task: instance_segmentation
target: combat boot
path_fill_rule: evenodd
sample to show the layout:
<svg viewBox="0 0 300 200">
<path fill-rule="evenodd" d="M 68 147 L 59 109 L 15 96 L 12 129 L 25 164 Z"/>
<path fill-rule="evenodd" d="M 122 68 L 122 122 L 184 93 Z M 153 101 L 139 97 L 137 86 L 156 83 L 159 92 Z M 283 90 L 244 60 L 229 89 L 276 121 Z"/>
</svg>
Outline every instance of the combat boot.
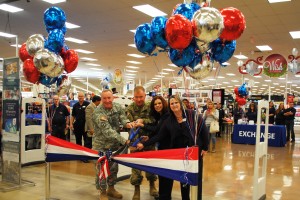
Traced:
<svg viewBox="0 0 300 200">
<path fill-rule="evenodd" d="M 154 197 L 158 197 L 159 196 L 158 193 L 157 189 L 156 189 L 154 181 L 149 181 L 150 186 L 150 190 L 149 191 L 150 195 Z"/>
<path fill-rule="evenodd" d="M 100 192 L 100 200 L 108 200 L 108 199 L 107 195 L 106 190 L 104 190 Z"/>
<path fill-rule="evenodd" d="M 107 196 L 110 197 L 118 199 L 122 199 L 123 196 L 119 192 L 115 190 L 114 186 L 109 186 L 108 190 L 107 191 Z"/>
<path fill-rule="evenodd" d="M 135 189 L 134 194 L 132 200 L 140 200 L 140 186 L 139 185 L 135 185 Z"/>
</svg>

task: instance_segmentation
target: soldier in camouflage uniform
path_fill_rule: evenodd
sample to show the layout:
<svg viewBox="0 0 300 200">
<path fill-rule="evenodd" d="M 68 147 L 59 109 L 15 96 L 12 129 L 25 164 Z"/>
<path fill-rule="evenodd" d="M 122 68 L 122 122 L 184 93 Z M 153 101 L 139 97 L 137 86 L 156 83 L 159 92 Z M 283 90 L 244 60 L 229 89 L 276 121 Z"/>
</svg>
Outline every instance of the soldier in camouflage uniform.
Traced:
<svg viewBox="0 0 300 200">
<path fill-rule="evenodd" d="M 145 90 L 142 86 L 137 86 L 134 90 L 134 102 L 130 105 L 127 107 L 127 111 L 126 111 L 128 119 L 132 122 L 138 122 L 135 124 L 149 124 L 154 122 L 154 118 L 150 115 L 150 102 L 145 102 L 146 95 Z M 141 170 L 133 169 L 132 168 L 132 172 L 130 180 L 131 184 L 135 186 L 135 191 L 132 200 L 139 200 L 140 198 L 140 186 L 143 179 L 143 177 L 141 173 Z M 157 176 L 153 174 L 146 172 L 146 177 L 150 184 L 150 195 L 156 197 L 158 196 L 158 193 L 155 187 L 155 186 L 154 182 L 157 180 Z M 142 136 L 150 136 L 148 135 L 152 133 L 146 131 L 146 130 L 141 129 L 136 137 L 137 138 L 138 138 Z M 139 151 L 135 148 L 130 147 L 130 152 L 133 153 Z M 147 148 L 143 150 L 155 150 L 155 146 L 150 146 Z"/>
<path fill-rule="evenodd" d="M 113 102 L 114 97 L 110 90 L 104 90 L 101 95 L 102 99 L 102 105 L 95 109 L 92 117 L 95 127 L 95 131 L 93 139 L 93 149 L 98 151 L 102 151 L 104 152 L 108 150 L 114 151 L 118 149 L 120 145 L 129 144 L 129 140 L 124 139 L 120 134 L 120 124 L 127 128 L 132 128 L 133 126 L 127 118 L 124 110 L 121 105 Z M 107 199 L 107 195 L 114 198 L 121 199 L 122 195 L 113 188 L 116 183 L 118 168 L 118 164 L 113 162 L 109 162 L 109 165 L 111 174 L 107 178 L 107 180 L 103 180 L 99 185 L 99 178 L 96 174 L 96 188 L 101 190 L 101 199 Z M 109 186 L 106 192 L 107 185 Z"/>
</svg>

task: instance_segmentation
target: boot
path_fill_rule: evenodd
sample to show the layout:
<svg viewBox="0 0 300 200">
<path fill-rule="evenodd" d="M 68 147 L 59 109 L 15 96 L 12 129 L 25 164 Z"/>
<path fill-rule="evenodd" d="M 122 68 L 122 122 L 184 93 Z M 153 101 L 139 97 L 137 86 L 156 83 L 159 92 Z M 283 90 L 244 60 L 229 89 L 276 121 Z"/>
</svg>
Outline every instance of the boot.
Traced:
<svg viewBox="0 0 300 200">
<path fill-rule="evenodd" d="M 149 181 L 150 186 L 150 190 L 149 191 L 150 195 L 154 197 L 158 197 L 158 195 L 159 197 L 158 192 L 155 186 L 154 181 Z"/>
<path fill-rule="evenodd" d="M 140 200 L 140 186 L 139 185 L 135 185 L 135 189 L 134 194 L 132 200 Z"/>
<path fill-rule="evenodd" d="M 215 153 L 216 152 L 215 148 L 215 144 L 213 144 L 212 149 L 212 153 Z"/>
<path fill-rule="evenodd" d="M 108 200 L 108 199 L 107 195 L 106 190 L 102 190 L 104 191 L 100 191 L 100 200 Z"/>
<path fill-rule="evenodd" d="M 115 190 L 114 186 L 109 186 L 108 190 L 107 191 L 107 195 L 108 197 L 112 197 L 118 199 L 122 199 L 123 196 L 119 192 Z"/>
</svg>

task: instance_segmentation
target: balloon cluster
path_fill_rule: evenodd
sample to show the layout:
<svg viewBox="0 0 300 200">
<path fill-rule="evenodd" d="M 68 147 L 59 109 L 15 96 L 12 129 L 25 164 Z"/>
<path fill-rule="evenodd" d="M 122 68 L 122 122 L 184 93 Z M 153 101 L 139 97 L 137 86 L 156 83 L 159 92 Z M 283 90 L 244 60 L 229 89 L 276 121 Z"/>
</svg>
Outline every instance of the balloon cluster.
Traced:
<svg viewBox="0 0 300 200">
<path fill-rule="evenodd" d="M 240 87 L 235 87 L 234 89 L 235 97 L 235 101 L 239 104 L 237 105 L 241 105 L 241 106 L 246 104 L 250 89 L 251 88 L 247 86 L 247 83 L 243 83 Z"/>
<path fill-rule="evenodd" d="M 113 79 L 113 75 L 110 73 L 108 73 L 102 80 L 100 83 L 100 86 L 104 89 L 109 89 L 110 88 L 110 84 Z"/>
<path fill-rule="evenodd" d="M 40 34 L 35 34 L 29 37 L 25 43 L 21 47 L 19 51 L 19 56 L 23 62 L 23 73 L 27 81 L 34 83 L 39 83 L 49 87 L 56 82 L 58 94 L 61 96 L 67 93 L 70 88 L 71 84 L 66 75 L 62 75 L 64 72 L 69 73 L 73 72 L 77 67 L 79 58 L 77 53 L 66 45 L 64 37 L 66 32 L 66 25 L 65 27 L 66 17 L 65 12 L 61 9 L 57 7 L 49 7 L 44 13 L 44 23 L 49 36 L 45 38 Z"/>
<path fill-rule="evenodd" d="M 172 63 L 179 67 L 185 67 L 193 79 L 201 79 L 209 75 L 213 67 L 213 62 L 216 61 L 221 64 L 230 59 L 236 48 L 236 41 L 241 35 L 246 27 L 246 23 L 243 15 L 238 9 L 230 7 L 221 10 L 211 7 L 200 6 L 196 0 L 192 0 L 187 3 L 178 4 L 173 10 L 172 15 L 169 19 L 162 16 L 155 17 L 150 23 L 145 23 L 138 26 L 134 38 L 135 44 L 138 50 L 142 53 L 150 55 L 157 47 L 161 48 L 165 51 L 168 51 L 168 55 Z"/>
<path fill-rule="evenodd" d="M 292 55 L 289 55 L 288 58 L 292 60 L 288 63 L 288 70 L 294 74 L 299 74 L 300 72 L 300 63 L 298 63 L 298 58 L 299 60 L 300 56 L 298 56 L 298 50 L 295 48 L 293 48 L 292 53 Z"/>
</svg>

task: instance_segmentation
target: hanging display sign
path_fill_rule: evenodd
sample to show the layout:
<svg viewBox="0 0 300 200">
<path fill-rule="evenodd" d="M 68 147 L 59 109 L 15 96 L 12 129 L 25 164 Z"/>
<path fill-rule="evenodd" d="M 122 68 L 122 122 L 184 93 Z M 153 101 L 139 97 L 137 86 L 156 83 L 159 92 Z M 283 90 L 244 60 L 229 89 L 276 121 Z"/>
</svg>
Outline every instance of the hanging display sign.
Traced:
<svg viewBox="0 0 300 200">
<path fill-rule="evenodd" d="M 118 85 L 122 84 L 123 83 L 123 79 L 122 72 L 120 69 L 116 69 L 114 72 L 113 79 L 114 83 Z"/>
<path fill-rule="evenodd" d="M 282 55 L 278 54 L 274 54 L 270 55 L 265 59 L 263 67 L 263 73 L 268 76 L 271 77 L 279 77 L 283 75 L 287 72 L 287 62 L 285 58 Z"/>
<path fill-rule="evenodd" d="M 21 176 L 20 172 L 21 168 L 20 155 L 20 102 L 21 98 L 20 85 L 20 78 L 19 73 L 20 69 L 19 64 L 19 58 L 11 58 L 7 59 L 4 59 L 3 66 L 3 108 L 2 112 L 3 120 L 2 126 L 3 140 L 3 171 L 2 180 L 5 181 L 17 184 L 20 184 L 21 180 Z"/>
</svg>

